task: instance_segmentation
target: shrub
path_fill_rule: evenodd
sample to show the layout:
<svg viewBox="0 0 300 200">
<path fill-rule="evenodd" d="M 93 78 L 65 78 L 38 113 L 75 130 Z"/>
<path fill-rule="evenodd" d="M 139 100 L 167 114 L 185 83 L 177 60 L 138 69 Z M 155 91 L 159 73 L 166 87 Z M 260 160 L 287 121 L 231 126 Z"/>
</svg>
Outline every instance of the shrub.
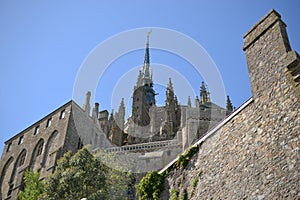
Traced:
<svg viewBox="0 0 300 200">
<path fill-rule="evenodd" d="M 172 192 L 172 195 L 170 199 L 171 200 L 177 200 L 178 199 L 179 191 L 176 189 L 172 189 L 171 194 Z"/>
<path fill-rule="evenodd" d="M 141 200 L 149 200 L 147 199 L 159 200 L 159 196 L 163 189 L 164 180 L 164 176 L 160 174 L 156 171 L 154 171 L 147 173 L 147 174 L 145 177 L 144 176 L 138 185 L 137 188 L 137 192 Z"/>
</svg>

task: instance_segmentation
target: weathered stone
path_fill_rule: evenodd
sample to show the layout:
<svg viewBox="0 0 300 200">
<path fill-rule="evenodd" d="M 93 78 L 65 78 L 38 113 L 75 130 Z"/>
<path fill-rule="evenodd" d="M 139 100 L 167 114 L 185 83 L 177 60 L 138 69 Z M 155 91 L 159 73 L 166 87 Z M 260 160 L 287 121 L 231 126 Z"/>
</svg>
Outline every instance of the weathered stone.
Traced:
<svg viewBox="0 0 300 200">
<path fill-rule="evenodd" d="M 255 199 L 300 199 L 299 149 L 300 131 L 300 121 L 299 117 L 300 103 L 295 80 L 290 78 L 288 67 L 292 63 L 296 66 L 295 62 L 300 63 L 296 52 L 291 53 L 284 24 L 278 13 L 272 10 L 245 35 L 244 50 L 246 54 L 253 98 L 252 102 L 247 102 L 239 112 L 233 113 L 234 117 L 230 118 L 226 123 L 222 124 L 221 128 L 214 132 L 203 142 L 198 155 L 193 157 L 191 161 L 199 163 L 193 171 L 186 169 L 181 172 L 182 176 L 191 177 L 197 176 L 194 171 L 203 170 L 203 175 L 194 191 L 194 195 L 188 194 L 190 199 L 240 199 L 244 198 Z M 171 189 L 177 180 L 175 175 L 171 171 L 166 183 Z M 191 191 L 191 178 L 181 184 L 187 186 L 187 191 Z"/>
</svg>

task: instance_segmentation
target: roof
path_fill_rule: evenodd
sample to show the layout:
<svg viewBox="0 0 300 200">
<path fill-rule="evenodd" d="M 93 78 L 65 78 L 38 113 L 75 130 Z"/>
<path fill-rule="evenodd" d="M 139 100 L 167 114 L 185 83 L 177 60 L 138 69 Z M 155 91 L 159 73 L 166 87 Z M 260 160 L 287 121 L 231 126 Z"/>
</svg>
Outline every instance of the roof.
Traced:
<svg viewBox="0 0 300 200">
<path fill-rule="evenodd" d="M 68 105 L 73 103 L 77 105 L 78 105 L 75 101 L 71 100 L 69 101 L 53 111 L 39 120 L 34 123 L 17 134 L 12 137 L 3 143 L 5 143 L 5 144 L 12 140 L 15 140 L 13 139 L 17 138 L 25 132 L 41 123 L 41 121 L 43 121 L 51 116 L 59 110 L 64 107 L 68 106 Z"/>
</svg>

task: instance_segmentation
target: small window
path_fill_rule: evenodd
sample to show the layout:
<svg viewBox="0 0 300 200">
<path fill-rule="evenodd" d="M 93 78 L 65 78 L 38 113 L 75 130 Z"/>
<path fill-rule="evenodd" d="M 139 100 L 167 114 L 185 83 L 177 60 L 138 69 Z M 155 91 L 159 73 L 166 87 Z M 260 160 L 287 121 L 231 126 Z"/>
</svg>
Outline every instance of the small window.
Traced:
<svg viewBox="0 0 300 200">
<path fill-rule="evenodd" d="M 63 119 L 65 116 L 65 110 L 62 110 L 60 114 L 60 115 L 59 119 Z"/>
<path fill-rule="evenodd" d="M 26 153 L 25 151 L 21 156 L 20 159 L 18 167 L 19 165 L 19 167 L 23 165 L 25 163 Z"/>
<path fill-rule="evenodd" d="M 51 126 L 52 118 L 49 118 L 47 121 L 46 127 L 50 127 Z"/>
<path fill-rule="evenodd" d="M 19 140 L 18 145 L 22 144 L 24 139 L 24 138 L 23 134 L 22 136 L 20 136 Z"/>
<path fill-rule="evenodd" d="M 12 144 L 11 141 L 7 146 L 6 152 L 10 152 Z"/>
<path fill-rule="evenodd" d="M 34 135 L 37 135 L 39 132 L 39 126 L 36 126 L 34 133 Z"/>
<path fill-rule="evenodd" d="M 79 138 L 78 143 L 78 147 L 76 148 L 80 149 L 84 146 L 83 145 L 81 138 Z"/>
</svg>

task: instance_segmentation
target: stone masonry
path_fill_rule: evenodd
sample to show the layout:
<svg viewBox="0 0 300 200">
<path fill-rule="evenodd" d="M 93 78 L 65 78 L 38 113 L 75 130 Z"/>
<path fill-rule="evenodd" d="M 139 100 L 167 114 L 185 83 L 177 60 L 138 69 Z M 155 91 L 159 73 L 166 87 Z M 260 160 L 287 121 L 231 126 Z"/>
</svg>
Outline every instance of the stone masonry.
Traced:
<svg viewBox="0 0 300 200">
<path fill-rule="evenodd" d="M 183 170 L 177 169 L 171 171 L 165 182 L 165 189 L 162 195 L 162 199 L 169 199 L 176 189 L 180 192 L 178 198 L 186 192 L 189 199 L 300 199 L 300 112 L 299 77 L 300 62 L 299 55 L 291 49 L 285 27 L 285 23 L 281 21 L 281 17 L 276 11 L 272 10 L 244 35 L 244 49 L 246 56 L 253 97 L 222 122 L 221 126 L 208 133 L 205 138 L 198 142 L 201 146 L 199 151 L 190 161 L 187 167 Z M 198 179 L 197 183 L 193 185 L 194 179 Z"/>
</svg>

